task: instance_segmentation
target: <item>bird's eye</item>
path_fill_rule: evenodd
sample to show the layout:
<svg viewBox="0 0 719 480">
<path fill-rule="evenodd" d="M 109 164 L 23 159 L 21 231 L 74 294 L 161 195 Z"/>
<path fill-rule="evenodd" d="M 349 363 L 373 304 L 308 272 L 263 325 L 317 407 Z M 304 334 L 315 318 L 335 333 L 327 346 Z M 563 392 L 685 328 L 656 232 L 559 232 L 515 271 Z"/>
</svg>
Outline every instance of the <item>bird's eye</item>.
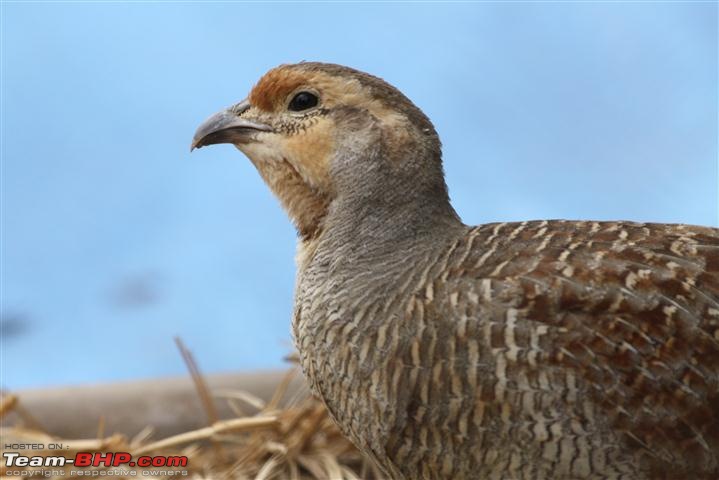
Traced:
<svg viewBox="0 0 719 480">
<path fill-rule="evenodd" d="M 301 111 L 306 110 L 313 107 L 317 105 L 319 100 L 316 94 L 304 91 L 303 91 L 298 93 L 293 97 L 288 106 L 289 110 L 294 111 Z"/>
</svg>

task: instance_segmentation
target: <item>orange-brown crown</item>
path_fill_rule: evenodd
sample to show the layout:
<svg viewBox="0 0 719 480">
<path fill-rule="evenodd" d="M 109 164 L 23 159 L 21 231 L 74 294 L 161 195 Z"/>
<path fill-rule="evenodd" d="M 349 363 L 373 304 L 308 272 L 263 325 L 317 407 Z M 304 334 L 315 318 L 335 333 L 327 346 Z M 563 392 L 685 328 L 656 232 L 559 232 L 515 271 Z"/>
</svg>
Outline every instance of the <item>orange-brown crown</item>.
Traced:
<svg viewBox="0 0 719 480">
<path fill-rule="evenodd" d="M 301 86 L 309 83 L 311 79 L 307 72 L 304 72 L 293 65 L 281 65 L 272 69 L 265 74 L 252 89 L 249 96 L 250 103 L 261 110 L 270 111 L 274 110 L 277 106 L 278 102 L 282 102 L 287 96 Z"/>
</svg>

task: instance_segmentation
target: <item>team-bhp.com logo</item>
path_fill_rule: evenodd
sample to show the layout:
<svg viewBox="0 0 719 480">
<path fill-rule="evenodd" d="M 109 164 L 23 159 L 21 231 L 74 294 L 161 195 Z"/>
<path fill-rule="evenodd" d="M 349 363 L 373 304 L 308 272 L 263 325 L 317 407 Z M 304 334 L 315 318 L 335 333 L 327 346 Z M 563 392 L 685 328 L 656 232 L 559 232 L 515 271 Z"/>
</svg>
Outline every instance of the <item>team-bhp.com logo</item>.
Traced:
<svg viewBox="0 0 719 480">
<path fill-rule="evenodd" d="M 96 452 L 79 452 L 72 458 L 61 456 L 29 456 L 16 452 L 3 452 L 6 470 L 4 475 L 13 476 L 13 469 L 21 469 L 29 467 L 40 468 L 59 468 L 68 466 L 81 467 L 98 467 L 117 468 L 121 467 L 160 468 L 179 468 L 186 467 L 188 462 L 187 456 L 143 456 L 133 459 L 131 454 L 127 452 L 110 452 L 106 453 Z M 74 476 L 89 475 L 96 472 L 89 471 L 85 472 L 73 470 L 69 475 Z M 149 471 L 141 473 L 156 474 L 160 472 Z M 21 476 L 25 476 L 29 472 L 25 471 Z M 131 474 L 137 472 L 126 472 Z"/>
</svg>

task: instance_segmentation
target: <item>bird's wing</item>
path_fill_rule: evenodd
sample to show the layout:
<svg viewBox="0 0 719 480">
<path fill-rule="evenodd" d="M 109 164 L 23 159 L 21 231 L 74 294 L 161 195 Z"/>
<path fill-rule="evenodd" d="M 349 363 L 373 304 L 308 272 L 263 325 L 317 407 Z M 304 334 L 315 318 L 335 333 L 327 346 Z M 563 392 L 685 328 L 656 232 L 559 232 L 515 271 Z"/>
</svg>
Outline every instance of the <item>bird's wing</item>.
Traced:
<svg viewBox="0 0 719 480">
<path fill-rule="evenodd" d="M 468 322 L 479 330 L 464 337 L 480 336 L 478 357 L 464 360 L 494 367 L 491 398 L 515 389 L 557 389 L 564 391 L 562 401 L 580 403 L 589 398 L 593 411 L 582 411 L 583 421 L 593 421 L 617 431 L 629 450 L 641 451 L 662 468 L 666 461 L 685 465 L 685 472 L 719 472 L 719 230 L 694 226 L 605 222 L 547 221 L 483 225 L 470 231 L 443 261 L 441 272 L 432 289 L 447 289 L 431 295 L 448 303 L 437 310 L 453 312 L 450 322 Z M 473 348 L 454 345 L 453 350 Z M 551 372 L 543 381 L 541 372 Z"/>
</svg>

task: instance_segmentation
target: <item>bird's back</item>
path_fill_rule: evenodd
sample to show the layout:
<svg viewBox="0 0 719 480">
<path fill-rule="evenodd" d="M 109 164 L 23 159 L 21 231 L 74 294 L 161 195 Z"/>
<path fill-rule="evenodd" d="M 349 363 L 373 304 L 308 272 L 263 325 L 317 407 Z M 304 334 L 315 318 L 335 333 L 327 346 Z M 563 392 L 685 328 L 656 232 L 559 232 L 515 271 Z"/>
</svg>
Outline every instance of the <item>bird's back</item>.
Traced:
<svg viewBox="0 0 719 480">
<path fill-rule="evenodd" d="M 717 478 L 719 474 L 719 232 L 714 228 L 618 222 L 545 221 L 483 225 L 454 234 L 414 255 L 401 252 L 410 262 L 370 261 L 361 267 L 377 280 L 358 292 L 362 274 L 345 274 L 334 264 L 330 283 L 321 268 L 300 273 L 295 331 L 306 374 L 346 434 L 397 478 Z"/>
</svg>

